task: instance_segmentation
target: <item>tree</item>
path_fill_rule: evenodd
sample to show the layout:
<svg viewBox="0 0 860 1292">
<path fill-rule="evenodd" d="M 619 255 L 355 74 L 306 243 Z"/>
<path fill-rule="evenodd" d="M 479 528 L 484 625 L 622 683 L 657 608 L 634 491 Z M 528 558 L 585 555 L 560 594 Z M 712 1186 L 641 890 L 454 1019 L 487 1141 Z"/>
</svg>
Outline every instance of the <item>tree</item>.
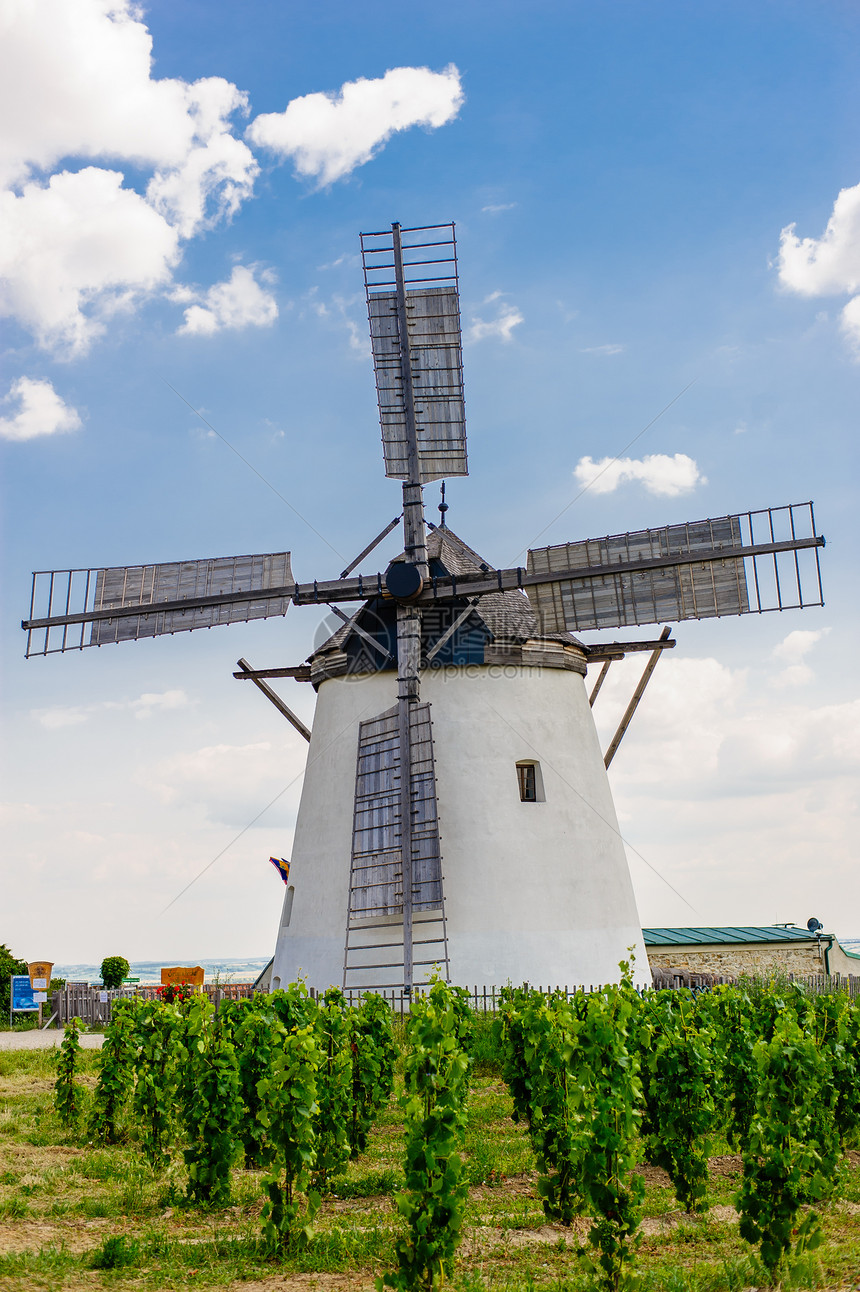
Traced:
<svg viewBox="0 0 860 1292">
<path fill-rule="evenodd" d="M 120 988 L 124 979 L 128 975 L 129 963 L 123 956 L 110 956 L 103 959 L 100 970 L 104 987 L 108 989 L 116 989 Z"/>
</svg>

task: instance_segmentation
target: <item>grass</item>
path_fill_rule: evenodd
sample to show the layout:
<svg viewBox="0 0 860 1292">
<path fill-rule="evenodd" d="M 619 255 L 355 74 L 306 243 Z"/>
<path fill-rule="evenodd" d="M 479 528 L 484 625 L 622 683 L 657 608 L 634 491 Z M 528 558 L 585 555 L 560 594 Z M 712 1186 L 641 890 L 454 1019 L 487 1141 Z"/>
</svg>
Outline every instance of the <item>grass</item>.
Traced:
<svg viewBox="0 0 860 1292">
<path fill-rule="evenodd" d="M 367 1152 L 336 1179 L 322 1201 L 314 1239 L 275 1264 L 259 1242 L 260 1174 L 236 1167 L 230 1206 L 198 1209 L 184 1202 L 185 1170 L 179 1150 L 169 1170 L 159 1175 L 148 1169 L 131 1137 L 110 1149 L 90 1145 L 84 1132 L 64 1132 L 53 1111 L 52 1090 L 55 1056 L 45 1051 L 12 1051 L 0 1055 L 0 1290 L 11 1292 L 95 1289 L 228 1288 L 314 1288 L 356 1288 L 372 1288 L 374 1276 L 393 1267 L 393 1245 L 400 1226 L 392 1198 L 401 1184 L 401 1126 L 396 1102 L 388 1105 L 371 1135 Z M 536 1196 L 534 1162 L 524 1129 L 511 1119 L 511 1101 L 495 1069 L 489 1037 L 480 1037 L 481 1060 L 470 1100 L 465 1166 L 470 1188 L 465 1232 L 451 1286 L 454 1292 L 589 1292 L 594 1282 L 576 1253 L 586 1227 L 581 1221 L 569 1230 L 548 1224 Z M 739 1161 L 722 1145 L 712 1163 L 708 1212 L 700 1218 L 682 1215 L 664 1173 L 645 1167 L 646 1203 L 640 1250 L 640 1292 L 747 1292 L 768 1282 L 753 1250 L 740 1239 L 732 1202 L 739 1183 Z M 785 1292 L 820 1289 L 860 1292 L 860 1153 L 843 1170 L 839 1201 L 821 1207 L 824 1238 L 821 1248 L 800 1258 L 781 1282 Z M 83 1052 L 81 1081 L 91 1089 L 96 1079 L 100 1054 Z"/>
</svg>

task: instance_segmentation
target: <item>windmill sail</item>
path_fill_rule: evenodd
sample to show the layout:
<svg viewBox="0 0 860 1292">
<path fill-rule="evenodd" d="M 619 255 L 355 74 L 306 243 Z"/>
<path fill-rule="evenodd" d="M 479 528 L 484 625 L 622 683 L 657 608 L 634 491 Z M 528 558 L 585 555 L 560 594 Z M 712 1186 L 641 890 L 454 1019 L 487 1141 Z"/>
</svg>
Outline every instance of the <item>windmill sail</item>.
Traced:
<svg viewBox="0 0 860 1292">
<path fill-rule="evenodd" d="M 137 566 L 40 572 L 34 574 L 30 617 L 23 625 L 28 631 L 27 656 L 41 655 L 286 614 L 294 586 L 289 552 L 282 552 Z"/>
<path fill-rule="evenodd" d="M 574 631 L 754 613 L 823 604 L 817 548 L 823 542 L 816 536 L 811 503 L 716 518 L 549 547 L 530 551 L 526 590 L 544 632 Z M 582 569 L 580 577 L 567 573 Z"/>
<path fill-rule="evenodd" d="M 388 477 L 404 480 L 409 478 L 408 463 L 409 440 L 407 418 L 414 412 L 421 483 L 468 474 L 456 246 L 453 224 L 401 230 L 407 327 L 405 346 L 412 391 L 403 375 L 403 346 L 398 319 L 394 234 L 390 231 L 360 235 L 386 473 Z"/>
<path fill-rule="evenodd" d="M 396 706 L 380 716 L 360 724 L 355 797 L 352 866 L 355 882 L 351 888 L 350 919 L 364 919 L 401 914 L 403 905 L 400 845 L 401 827 L 399 772 L 398 710 Z M 422 910 L 440 906 L 442 894 L 440 849 L 429 703 L 410 705 L 413 835 L 413 910 Z"/>
<path fill-rule="evenodd" d="M 359 725 L 344 986 L 397 986 L 403 984 L 404 944 L 402 916 L 404 907 L 401 822 L 399 708 L 395 707 Z M 415 969 L 420 970 L 439 963 L 447 966 L 439 830 L 430 708 L 429 703 L 409 704 L 412 827 L 411 839 Z"/>
</svg>

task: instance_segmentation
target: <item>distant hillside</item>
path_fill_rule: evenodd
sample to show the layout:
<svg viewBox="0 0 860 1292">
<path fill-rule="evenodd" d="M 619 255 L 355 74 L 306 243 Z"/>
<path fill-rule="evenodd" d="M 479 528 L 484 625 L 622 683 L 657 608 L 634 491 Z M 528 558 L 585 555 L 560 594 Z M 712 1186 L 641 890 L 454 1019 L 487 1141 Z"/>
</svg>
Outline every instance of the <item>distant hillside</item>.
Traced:
<svg viewBox="0 0 860 1292">
<path fill-rule="evenodd" d="M 178 965 L 194 966 L 199 964 L 204 970 L 207 982 L 217 977 L 224 982 L 239 982 L 255 980 L 268 963 L 270 956 L 259 958 L 233 958 L 205 959 L 186 957 L 143 962 L 135 961 L 130 963 L 129 977 L 138 977 L 142 983 L 160 983 L 160 971 L 163 966 Z M 55 964 L 52 976 L 74 981 L 95 982 L 100 980 L 100 961 L 96 964 Z"/>
</svg>

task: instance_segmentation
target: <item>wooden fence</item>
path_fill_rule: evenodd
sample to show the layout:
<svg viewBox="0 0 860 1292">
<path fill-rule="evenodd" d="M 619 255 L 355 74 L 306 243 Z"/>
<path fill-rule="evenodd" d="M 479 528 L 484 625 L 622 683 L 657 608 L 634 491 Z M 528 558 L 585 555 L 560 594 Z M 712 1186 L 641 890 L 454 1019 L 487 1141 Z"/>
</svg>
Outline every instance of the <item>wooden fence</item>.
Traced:
<svg viewBox="0 0 860 1292">
<path fill-rule="evenodd" d="M 132 998 L 137 999 L 154 999 L 158 994 L 160 987 L 156 984 L 139 985 L 135 987 L 107 991 L 93 987 L 73 984 L 51 995 L 51 1021 L 62 1027 L 69 1019 L 77 1017 L 87 1026 L 104 1026 L 111 1020 L 113 1001 Z M 203 985 L 202 991 L 217 1005 L 223 1000 L 253 996 L 255 990 L 253 982 Z"/>
<path fill-rule="evenodd" d="M 103 1026 L 110 1021 L 114 1000 L 127 998 L 152 999 L 158 994 L 158 987 L 154 984 L 111 991 L 72 985 L 52 995 L 52 1016 L 50 1022 L 61 1026 L 76 1016 L 87 1026 Z M 654 975 L 654 988 L 706 990 L 714 986 L 739 982 L 766 983 L 773 980 L 765 977 L 736 979 L 712 974 L 673 970 L 658 970 Z M 860 999 L 860 975 L 788 975 L 785 981 L 799 985 L 812 994 L 844 991 L 853 999 Z M 469 1005 L 477 1012 L 496 1016 L 501 998 L 501 988 L 475 986 L 467 989 Z M 205 986 L 201 989 L 217 1007 L 222 1001 L 254 996 L 255 984 L 248 982 Z M 378 992 L 389 1004 L 393 1012 L 401 1017 L 408 1013 L 415 996 L 424 992 L 419 986 L 411 996 L 403 991 L 385 990 Z M 594 984 L 587 988 L 539 986 L 537 990 L 563 992 L 571 996 L 579 990 L 595 991 Z M 363 992 L 351 989 L 344 994 L 350 1007 L 360 1004 Z M 316 999 L 324 994 L 311 987 L 310 995 Z"/>
<path fill-rule="evenodd" d="M 722 984 L 730 985 L 739 982 L 766 983 L 774 979 L 765 977 L 755 978 L 748 976 L 742 979 L 712 974 L 675 970 L 657 970 L 653 976 L 653 988 L 658 989 L 683 989 L 704 990 Z M 852 999 L 860 998 L 860 975 L 787 975 L 785 981 L 796 983 L 813 995 L 845 990 Z M 477 1012 L 496 1016 L 501 998 L 501 989 L 496 987 L 473 987 L 467 988 L 469 1005 Z M 402 1017 L 409 1012 L 411 1001 L 426 989 L 418 987 L 411 996 L 403 991 L 383 990 L 378 992 L 390 1005 L 394 1013 Z M 563 993 L 570 997 L 580 990 L 590 993 L 596 989 L 592 983 L 589 987 L 549 986 L 537 986 L 538 991 Z M 363 992 L 351 989 L 345 993 L 348 1003 L 353 1006 L 360 1004 Z M 311 989 L 311 995 L 322 995 Z"/>
</svg>

